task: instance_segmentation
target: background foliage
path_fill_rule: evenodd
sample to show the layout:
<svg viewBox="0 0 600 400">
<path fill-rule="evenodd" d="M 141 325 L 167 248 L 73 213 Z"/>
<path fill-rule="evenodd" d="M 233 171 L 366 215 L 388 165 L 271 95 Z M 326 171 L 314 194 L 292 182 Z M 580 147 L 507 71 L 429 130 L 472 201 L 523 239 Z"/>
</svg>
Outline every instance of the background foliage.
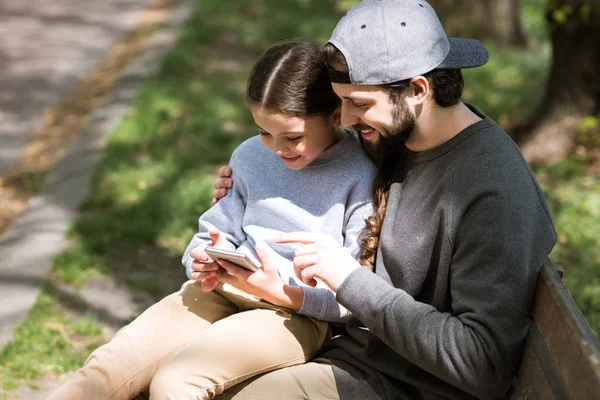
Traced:
<svg viewBox="0 0 600 400">
<path fill-rule="evenodd" d="M 59 374 L 72 370 L 81 364 L 90 351 L 111 334 L 99 314 L 82 312 L 79 291 L 87 285 L 110 278 L 125 282 L 133 289 L 157 299 L 177 288 L 185 278 L 179 259 L 190 237 L 195 233 L 197 217 L 209 206 L 217 166 L 226 163 L 231 152 L 241 141 L 256 133 L 244 100 L 245 81 L 252 63 L 272 42 L 288 38 L 307 37 L 325 41 L 343 12 L 356 2 L 345 0 L 253 0 L 249 1 L 200 1 L 158 74 L 141 90 L 129 115 L 111 136 L 104 160 L 95 175 L 92 192 L 70 234 L 76 245 L 55 260 L 52 273 L 28 319 L 0 356 L 0 385 L 9 390 L 24 382 L 35 385 L 36 379 L 48 373 Z M 559 240 L 552 254 L 553 260 L 565 268 L 565 282 L 595 331 L 600 331 L 600 181 L 589 169 L 586 159 L 576 152 L 564 161 L 548 167 L 536 167 L 534 171 L 544 189 L 555 219 Z M 465 100 L 473 103 L 506 128 L 533 114 L 543 95 L 550 59 L 550 46 L 543 13 L 544 0 L 521 0 L 524 24 L 534 37 L 534 44 L 527 48 L 510 48 L 489 42 L 490 60 L 485 67 L 465 71 Z"/>
</svg>

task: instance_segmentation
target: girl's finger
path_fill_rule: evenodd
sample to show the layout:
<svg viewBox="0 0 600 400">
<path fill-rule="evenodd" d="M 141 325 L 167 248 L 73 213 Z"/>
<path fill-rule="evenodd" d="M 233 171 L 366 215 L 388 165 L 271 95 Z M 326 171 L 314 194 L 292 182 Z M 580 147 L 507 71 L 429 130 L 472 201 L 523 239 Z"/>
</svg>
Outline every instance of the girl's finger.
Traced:
<svg viewBox="0 0 600 400">
<path fill-rule="evenodd" d="M 250 273 L 250 272 L 243 268 L 236 265 L 225 260 L 219 260 L 219 265 L 228 273 L 235 276 L 243 279 L 247 279 L 247 278 Z"/>
<path fill-rule="evenodd" d="M 260 263 L 261 263 L 263 271 L 267 273 L 276 269 L 271 260 L 271 256 L 270 255 L 267 247 L 263 244 L 258 244 L 255 248 L 256 253 Z"/>
<path fill-rule="evenodd" d="M 209 228 L 209 234 L 213 243 L 214 244 L 216 244 L 218 242 L 220 234 L 220 232 L 219 230 L 215 228 L 211 228 L 210 230 Z"/>
<path fill-rule="evenodd" d="M 235 287 L 238 287 L 239 283 L 239 279 L 235 276 L 228 273 L 223 273 L 217 277 L 218 281 L 220 282 L 229 284 Z"/>
<path fill-rule="evenodd" d="M 211 291 L 218 285 L 218 280 L 214 277 L 213 277 L 206 279 L 202 280 L 201 285 L 201 287 L 202 291 L 206 292 L 210 292 Z"/>
<path fill-rule="evenodd" d="M 214 271 L 218 269 L 219 265 L 213 262 L 207 263 L 192 262 L 192 270 L 199 272 L 203 272 Z"/>
<path fill-rule="evenodd" d="M 204 247 L 200 248 L 198 247 L 191 250 L 189 254 L 191 258 L 198 262 L 202 262 L 203 263 L 207 262 L 212 261 L 208 255 L 204 252 Z"/>
<path fill-rule="evenodd" d="M 216 276 L 216 271 L 211 271 L 207 272 L 194 272 L 190 275 L 192 275 L 192 279 L 199 280 L 204 280 L 217 277 Z"/>
</svg>

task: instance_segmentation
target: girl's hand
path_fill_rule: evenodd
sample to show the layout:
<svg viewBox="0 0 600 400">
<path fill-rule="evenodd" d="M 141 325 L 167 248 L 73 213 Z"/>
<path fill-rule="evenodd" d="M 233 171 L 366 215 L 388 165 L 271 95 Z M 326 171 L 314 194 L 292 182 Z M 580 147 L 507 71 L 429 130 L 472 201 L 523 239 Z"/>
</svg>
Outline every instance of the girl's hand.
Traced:
<svg viewBox="0 0 600 400">
<path fill-rule="evenodd" d="M 262 266 L 259 270 L 252 272 L 224 260 L 218 260 L 222 268 L 217 274 L 217 279 L 222 282 L 230 284 L 235 287 L 255 296 L 259 297 L 274 304 L 286 307 L 297 311 L 301 308 L 303 299 L 303 292 L 302 288 L 293 286 L 285 285 L 279 277 L 276 266 L 274 266 L 268 253 L 270 249 L 265 245 L 259 245 L 255 249 Z"/>
<path fill-rule="evenodd" d="M 211 206 L 213 206 L 222 198 L 226 196 L 228 190 L 233 186 L 233 182 L 231 178 L 232 172 L 230 167 L 225 166 L 220 168 L 218 172 L 219 176 L 215 181 L 214 186 L 213 198 L 211 202 Z"/>
<path fill-rule="evenodd" d="M 220 233 L 219 229 L 211 229 L 209 232 L 212 242 L 211 244 L 199 246 L 194 249 L 190 252 L 190 256 L 193 258 L 192 267 L 193 272 L 191 275 L 191 279 L 201 281 L 202 290 L 206 292 L 211 291 L 215 288 L 218 283 L 216 277 L 218 272 L 221 267 L 213 260 L 212 260 L 204 250 L 206 246 L 231 250 L 232 246 Z"/>
<path fill-rule="evenodd" d="M 355 269 L 360 268 L 360 264 L 338 243 L 332 237 L 307 232 L 281 233 L 275 240 L 276 243 L 300 243 L 304 244 L 295 250 L 294 257 L 294 266 L 296 275 L 306 284 L 313 287 L 317 284 L 315 278 L 321 279 L 333 292 L 337 292 L 342 283 Z"/>
</svg>

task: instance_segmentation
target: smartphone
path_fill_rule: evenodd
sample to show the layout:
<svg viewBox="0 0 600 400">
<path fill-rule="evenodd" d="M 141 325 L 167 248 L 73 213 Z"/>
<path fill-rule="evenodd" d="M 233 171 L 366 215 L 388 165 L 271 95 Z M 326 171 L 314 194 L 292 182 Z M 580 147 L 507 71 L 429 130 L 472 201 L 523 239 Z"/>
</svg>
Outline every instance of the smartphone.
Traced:
<svg viewBox="0 0 600 400">
<path fill-rule="evenodd" d="M 253 272 L 259 269 L 261 265 L 258 265 L 247 255 L 243 253 L 235 251 L 227 250 L 211 247 L 205 247 L 204 250 L 215 262 L 221 259 L 228 261 L 241 267 Z"/>
</svg>

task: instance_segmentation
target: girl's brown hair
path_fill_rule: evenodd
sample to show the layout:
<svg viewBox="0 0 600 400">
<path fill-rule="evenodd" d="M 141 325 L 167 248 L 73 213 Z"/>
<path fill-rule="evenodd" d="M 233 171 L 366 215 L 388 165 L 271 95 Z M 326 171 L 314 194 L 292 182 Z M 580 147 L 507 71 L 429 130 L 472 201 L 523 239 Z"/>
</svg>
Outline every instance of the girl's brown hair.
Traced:
<svg viewBox="0 0 600 400">
<path fill-rule="evenodd" d="M 261 56 L 252 69 L 247 86 L 247 100 L 251 103 L 287 114 L 295 116 L 302 116 L 319 115 L 330 116 L 340 106 L 340 100 L 333 91 L 320 46 L 314 42 L 304 41 L 291 41 L 273 45 Z"/>
<path fill-rule="evenodd" d="M 359 263 L 374 272 L 377 253 L 383 221 L 385 215 L 391 181 L 392 172 L 397 161 L 398 157 L 395 152 L 383 158 L 378 166 L 378 172 L 373 184 L 372 190 L 373 208 L 373 214 L 365 219 L 366 225 L 359 238 L 360 250 Z"/>
</svg>

